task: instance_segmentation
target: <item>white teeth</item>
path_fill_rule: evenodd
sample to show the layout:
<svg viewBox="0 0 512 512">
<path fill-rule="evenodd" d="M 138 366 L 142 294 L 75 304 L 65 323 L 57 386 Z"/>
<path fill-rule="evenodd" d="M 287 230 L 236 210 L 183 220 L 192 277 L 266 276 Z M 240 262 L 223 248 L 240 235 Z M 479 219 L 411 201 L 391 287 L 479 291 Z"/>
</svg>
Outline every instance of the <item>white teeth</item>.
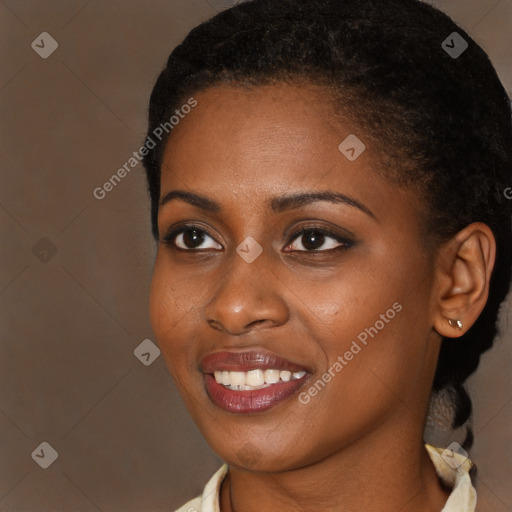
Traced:
<svg viewBox="0 0 512 512">
<path fill-rule="evenodd" d="M 245 372 L 235 371 L 215 371 L 214 375 L 216 382 L 232 389 L 241 390 L 261 389 L 270 385 L 275 384 L 281 381 L 287 382 L 291 380 L 296 380 L 300 379 L 306 375 L 306 371 L 292 372 L 287 370 L 269 369 L 264 370 L 260 369 L 256 369 Z"/>
<path fill-rule="evenodd" d="M 260 369 L 254 369 L 256 370 L 251 370 L 246 373 L 245 382 L 246 385 L 251 386 L 259 386 L 265 384 L 263 371 Z M 233 380 L 232 383 L 233 385 Z"/>
<path fill-rule="evenodd" d="M 264 377 L 265 383 L 267 383 L 271 384 L 279 382 L 280 376 L 280 371 L 278 370 L 272 369 L 268 369 L 264 371 Z"/>
<path fill-rule="evenodd" d="M 281 380 L 287 382 L 290 380 L 291 376 L 291 372 L 289 371 L 283 370 L 285 371 L 280 371 L 280 376 Z"/>
<path fill-rule="evenodd" d="M 230 384 L 234 386 L 241 385 L 245 385 L 246 383 L 246 376 L 245 372 L 229 372 L 230 378 Z"/>
</svg>

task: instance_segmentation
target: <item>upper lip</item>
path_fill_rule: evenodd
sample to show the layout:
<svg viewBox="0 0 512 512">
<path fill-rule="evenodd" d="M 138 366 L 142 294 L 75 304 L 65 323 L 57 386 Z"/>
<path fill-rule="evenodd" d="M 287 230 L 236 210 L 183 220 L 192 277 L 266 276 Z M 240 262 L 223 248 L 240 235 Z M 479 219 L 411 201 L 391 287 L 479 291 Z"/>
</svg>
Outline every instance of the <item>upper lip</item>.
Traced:
<svg viewBox="0 0 512 512">
<path fill-rule="evenodd" d="M 262 350 L 249 350 L 245 351 L 220 351 L 209 354 L 203 358 L 200 364 L 201 371 L 206 374 L 211 374 L 217 371 L 247 371 L 257 369 L 272 369 L 287 370 L 292 372 L 305 371 L 310 373 L 307 367 L 292 362 L 271 352 Z"/>
</svg>

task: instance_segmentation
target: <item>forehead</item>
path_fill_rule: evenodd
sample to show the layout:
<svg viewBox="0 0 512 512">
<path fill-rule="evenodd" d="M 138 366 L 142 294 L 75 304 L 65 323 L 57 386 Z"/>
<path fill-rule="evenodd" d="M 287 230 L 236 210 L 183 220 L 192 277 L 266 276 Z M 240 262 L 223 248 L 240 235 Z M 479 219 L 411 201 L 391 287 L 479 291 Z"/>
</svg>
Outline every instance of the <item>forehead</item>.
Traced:
<svg viewBox="0 0 512 512">
<path fill-rule="evenodd" d="M 227 203 L 261 200 L 267 203 L 269 196 L 292 191 L 315 191 L 332 189 L 373 204 L 376 210 L 402 199 L 405 192 L 384 179 L 375 170 L 378 165 L 378 157 L 368 137 L 353 123 L 336 115 L 326 88 L 280 84 L 245 88 L 223 85 L 193 94 L 197 104 L 173 129 L 166 145 L 162 167 L 161 196 L 173 188 L 193 190 Z"/>
<path fill-rule="evenodd" d="M 196 95 L 197 105 L 191 113 L 173 130 L 168 142 L 168 147 L 171 152 L 186 139 L 187 143 L 201 145 L 201 149 L 236 164 L 238 158 L 250 159 L 256 156 L 259 161 L 266 158 L 271 161 L 287 160 L 298 161 L 307 154 L 316 154 L 321 146 L 335 143 L 339 137 L 329 123 L 329 113 L 325 105 L 321 103 L 314 89 L 301 91 L 298 87 L 281 85 L 246 88 L 222 87 L 211 88 Z M 231 151 L 236 145 L 237 151 Z"/>
</svg>

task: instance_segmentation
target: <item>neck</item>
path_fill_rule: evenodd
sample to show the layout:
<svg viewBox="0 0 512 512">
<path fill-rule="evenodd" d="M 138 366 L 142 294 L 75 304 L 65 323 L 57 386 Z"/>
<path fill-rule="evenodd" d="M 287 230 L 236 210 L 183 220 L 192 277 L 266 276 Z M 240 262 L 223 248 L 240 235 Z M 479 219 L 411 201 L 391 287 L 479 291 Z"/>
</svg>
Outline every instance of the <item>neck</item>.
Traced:
<svg viewBox="0 0 512 512">
<path fill-rule="evenodd" d="M 309 465 L 288 471 L 270 473 L 266 472 L 251 472 L 231 466 L 221 489 L 220 503 L 222 512 L 246 512 L 275 509 L 284 512 L 300 510 L 323 510 L 327 512 L 345 512 L 357 510 L 378 510 L 382 512 L 395 512 L 399 510 L 414 510 L 418 512 L 437 512 L 442 509 L 449 495 L 440 482 L 427 452 L 416 431 L 411 434 L 409 429 L 394 431 L 392 437 L 381 432 L 352 443 L 329 457 Z"/>
</svg>

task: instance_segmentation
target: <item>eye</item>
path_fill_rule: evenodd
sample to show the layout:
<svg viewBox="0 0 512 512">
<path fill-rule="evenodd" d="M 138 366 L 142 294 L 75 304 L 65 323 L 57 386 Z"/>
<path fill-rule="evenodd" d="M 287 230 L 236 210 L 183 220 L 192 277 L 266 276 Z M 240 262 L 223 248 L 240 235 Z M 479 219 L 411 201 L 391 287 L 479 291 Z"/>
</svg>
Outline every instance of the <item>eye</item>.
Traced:
<svg viewBox="0 0 512 512">
<path fill-rule="evenodd" d="M 324 228 L 305 228 L 293 235 L 292 242 L 285 247 L 285 251 L 322 252 L 339 249 L 344 249 L 353 245 L 353 242 Z"/>
<path fill-rule="evenodd" d="M 218 243 L 202 229 L 201 229 L 196 226 L 186 226 L 170 232 L 162 240 L 164 244 L 174 246 L 182 250 L 189 251 L 209 249 L 222 250 L 222 246 Z"/>
</svg>

